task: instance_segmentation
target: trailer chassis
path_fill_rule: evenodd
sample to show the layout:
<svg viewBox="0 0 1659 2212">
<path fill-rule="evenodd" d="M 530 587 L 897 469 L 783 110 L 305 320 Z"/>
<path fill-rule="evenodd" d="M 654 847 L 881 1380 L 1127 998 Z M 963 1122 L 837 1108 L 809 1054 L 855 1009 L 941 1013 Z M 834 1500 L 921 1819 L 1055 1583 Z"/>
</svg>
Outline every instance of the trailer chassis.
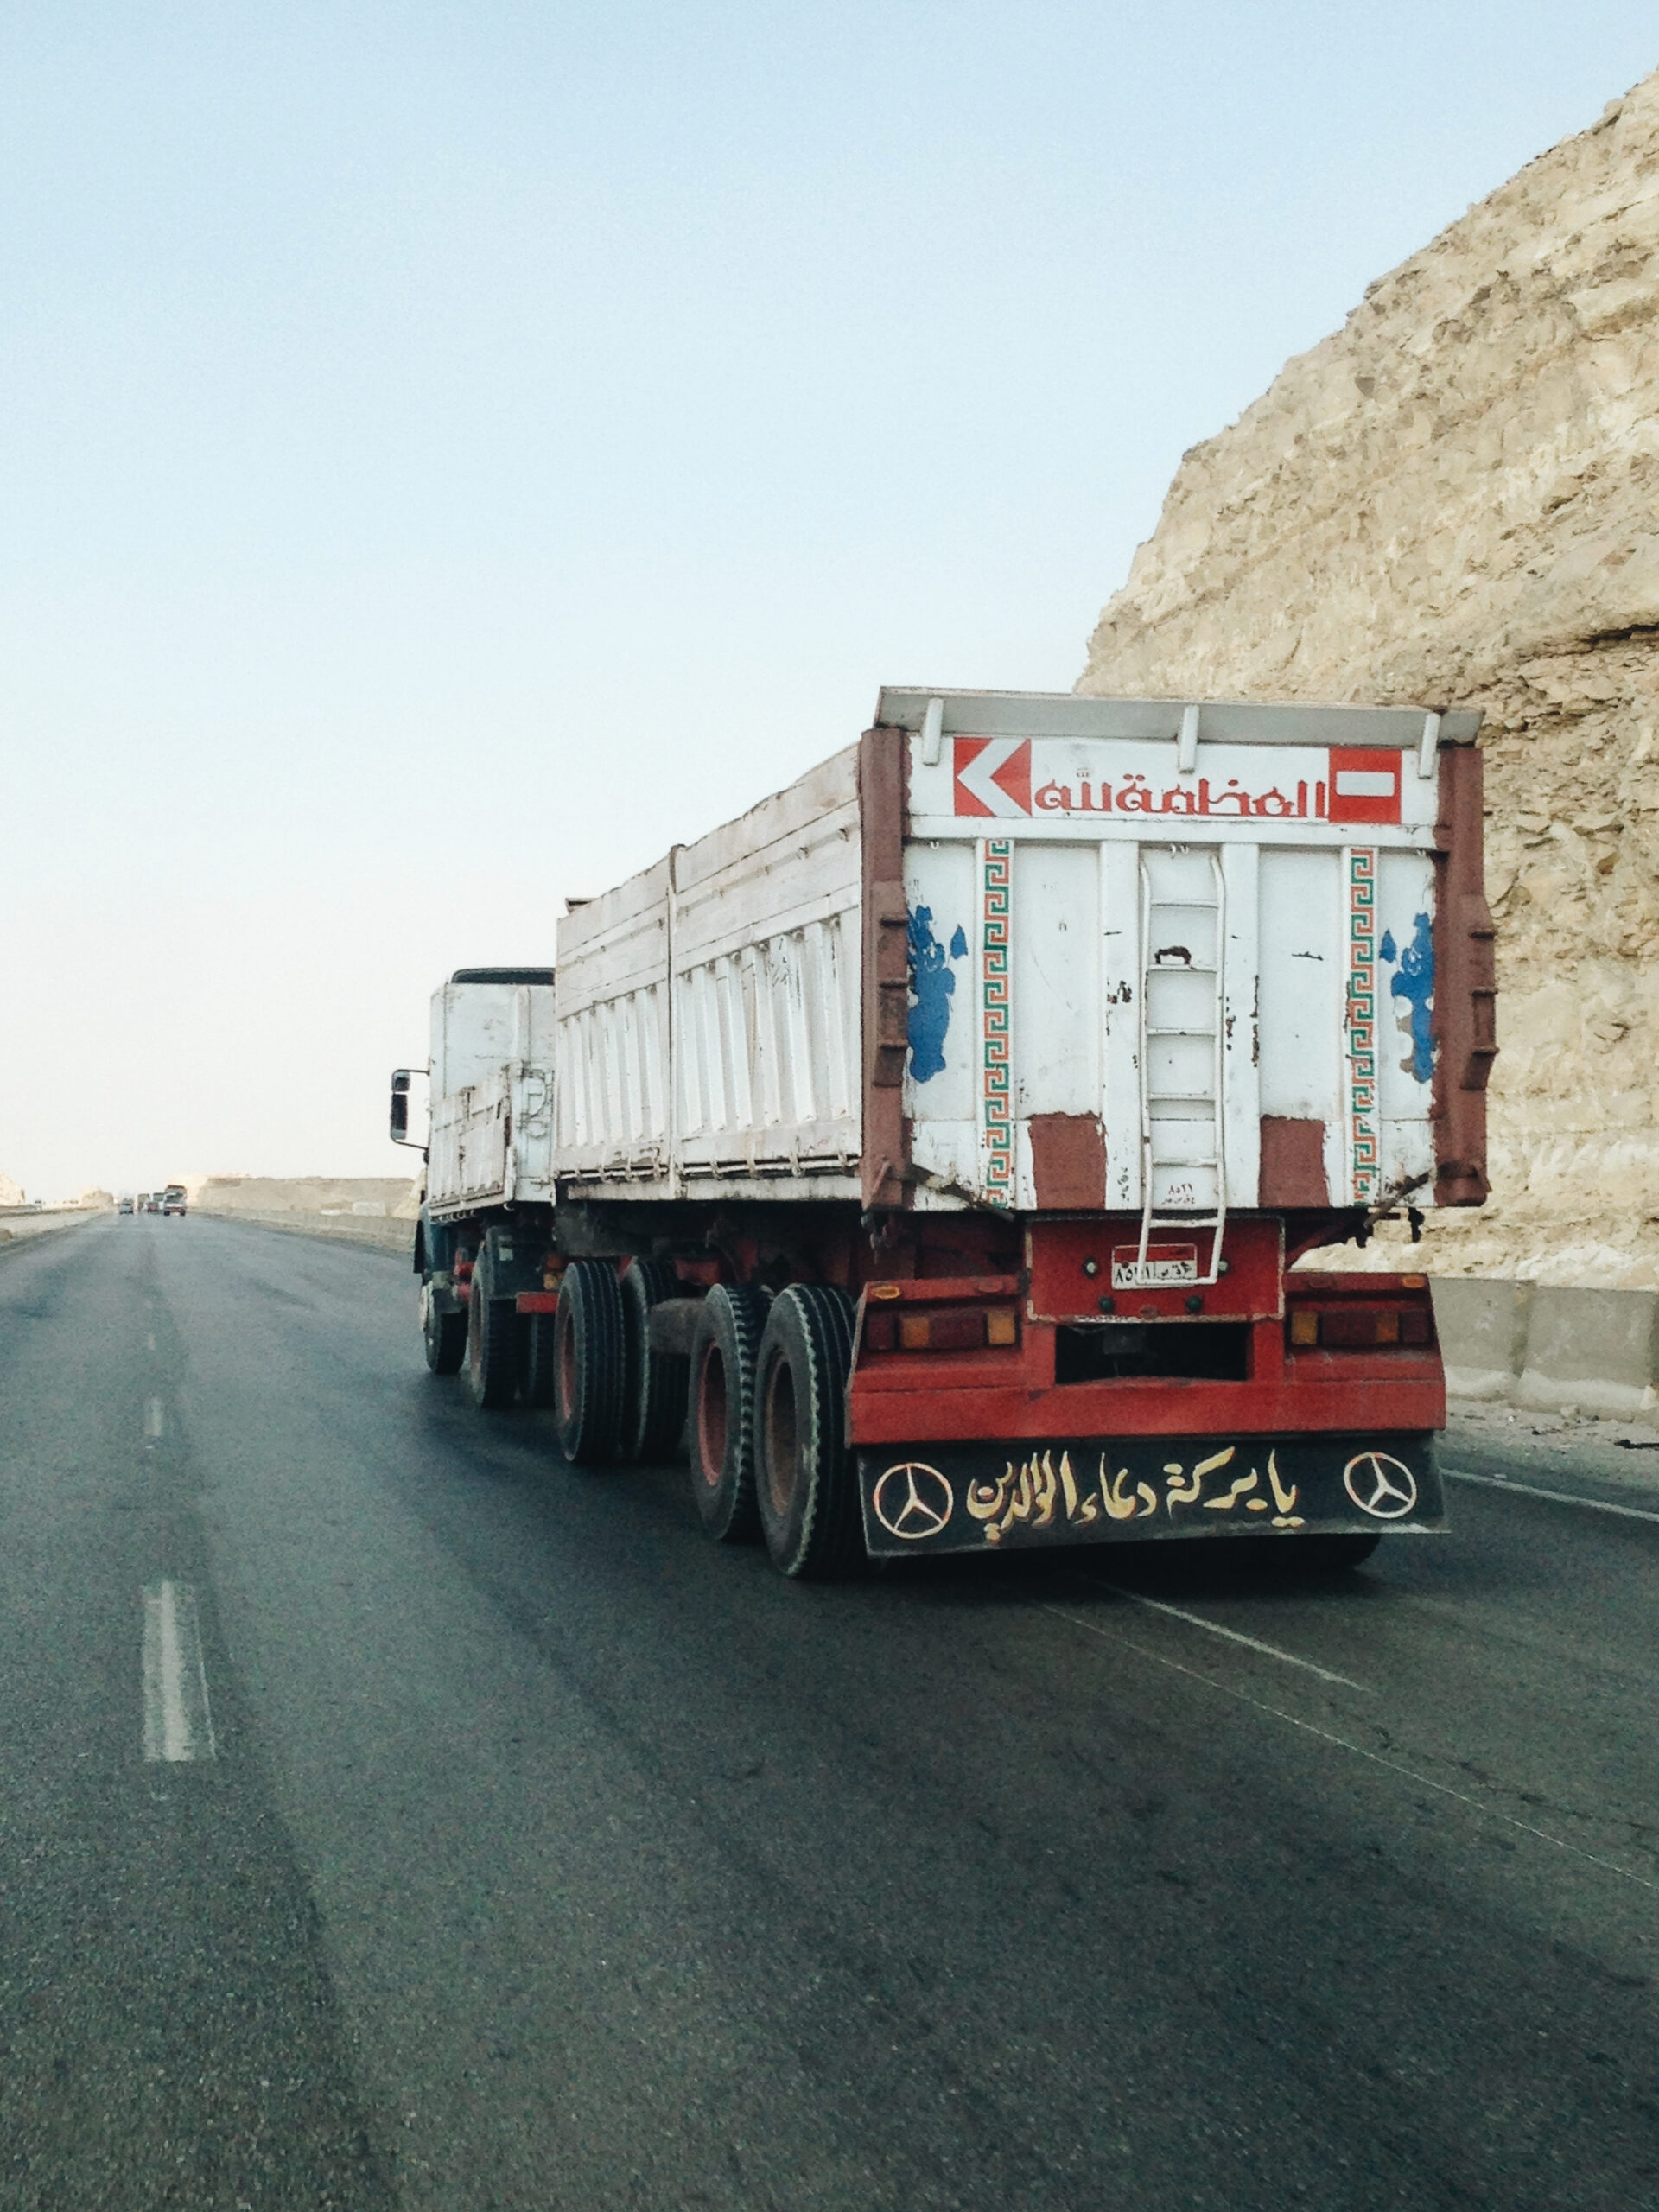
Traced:
<svg viewBox="0 0 1659 2212">
<path fill-rule="evenodd" d="M 864 1213 L 835 1202 L 779 1213 L 766 1206 L 632 1204 L 423 1209 L 415 1249 L 429 1364 L 454 1373 L 480 1409 L 549 1406 L 565 1455 L 582 1465 L 651 1464 L 684 1452 L 701 1520 L 718 1541 L 766 1538 L 776 1563 L 792 1575 L 844 1573 L 863 1560 L 1065 1545 L 1252 1538 L 1300 1544 L 1308 1559 L 1363 1555 L 1382 1533 L 1434 1534 L 1445 1527 L 1433 1439 L 1445 1420 L 1445 1382 L 1423 1276 L 1291 1272 L 1297 1253 L 1364 1226 L 1344 1215 L 1232 1216 L 1220 1256 L 1193 1287 L 1179 1234 L 1161 1233 L 1168 1280 L 1149 1282 L 1137 1218 Z"/>
</svg>

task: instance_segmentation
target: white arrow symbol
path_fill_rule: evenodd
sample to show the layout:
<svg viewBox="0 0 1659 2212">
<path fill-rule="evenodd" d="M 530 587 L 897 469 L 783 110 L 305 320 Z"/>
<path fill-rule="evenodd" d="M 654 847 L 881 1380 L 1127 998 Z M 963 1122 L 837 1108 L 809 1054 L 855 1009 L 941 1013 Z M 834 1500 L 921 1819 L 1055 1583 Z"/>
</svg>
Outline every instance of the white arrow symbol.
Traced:
<svg viewBox="0 0 1659 2212">
<path fill-rule="evenodd" d="M 956 781 L 960 793 L 967 793 L 986 812 L 999 817 L 1025 818 L 1029 811 L 995 779 L 1029 740 L 995 739 L 987 741 L 957 741 Z M 964 766 L 962 755 L 970 743 L 982 747 Z"/>
</svg>

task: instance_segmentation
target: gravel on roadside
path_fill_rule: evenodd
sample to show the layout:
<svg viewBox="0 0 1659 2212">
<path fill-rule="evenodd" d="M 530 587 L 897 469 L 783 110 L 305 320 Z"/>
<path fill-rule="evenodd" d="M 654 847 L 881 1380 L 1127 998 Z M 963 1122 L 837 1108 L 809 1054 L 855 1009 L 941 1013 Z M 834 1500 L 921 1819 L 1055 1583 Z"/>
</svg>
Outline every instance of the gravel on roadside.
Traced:
<svg viewBox="0 0 1659 2212">
<path fill-rule="evenodd" d="M 1441 1450 L 1442 1464 L 1454 1464 L 1457 1448 L 1503 1452 L 1535 1463 L 1541 1474 L 1549 1469 L 1560 1472 L 1568 1457 L 1577 1472 L 1645 1493 L 1659 1492 L 1659 1427 L 1637 1421 L 1600 1418 L 1567 1408 L 1558 1410 L 1532 1408 L 1499 1402 L 1451 1400 Z"/>
</svg>

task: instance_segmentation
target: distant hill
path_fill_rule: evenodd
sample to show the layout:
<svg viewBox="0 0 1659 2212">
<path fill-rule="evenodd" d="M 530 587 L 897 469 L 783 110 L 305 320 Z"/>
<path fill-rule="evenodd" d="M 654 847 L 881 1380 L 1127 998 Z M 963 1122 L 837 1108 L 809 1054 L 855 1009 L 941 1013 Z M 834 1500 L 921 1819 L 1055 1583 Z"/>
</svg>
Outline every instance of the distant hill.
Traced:
<svg viewBox="0 0 1659 2212">
<path fill-rule="evenodd" d="M 192 1205 L 207 1214 L 233 1215 L 237 1213 L 362 1216 L 413 1220 L 418 1212 L 419 1180 L 402 1178 L 289 1178 L 215 1176 L 203 1179 L 190 1194 Z"/>
</svg>

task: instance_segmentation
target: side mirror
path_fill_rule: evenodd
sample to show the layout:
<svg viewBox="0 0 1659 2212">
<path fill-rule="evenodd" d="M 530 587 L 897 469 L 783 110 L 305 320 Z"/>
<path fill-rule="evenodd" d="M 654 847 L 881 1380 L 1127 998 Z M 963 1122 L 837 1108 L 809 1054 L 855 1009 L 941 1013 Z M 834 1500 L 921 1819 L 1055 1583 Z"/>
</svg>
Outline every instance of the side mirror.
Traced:
<svg viewBox="0 0 1659 2212">
<path fill-rule="evenodd" d="M 410 1093 L 414 1071 L 401 1069 L 393 1071 L 391 1081 L 389 1132 L 391 1141 L 400 1145 L 412 1142 L 408 1135 Z"/>
</svg>

